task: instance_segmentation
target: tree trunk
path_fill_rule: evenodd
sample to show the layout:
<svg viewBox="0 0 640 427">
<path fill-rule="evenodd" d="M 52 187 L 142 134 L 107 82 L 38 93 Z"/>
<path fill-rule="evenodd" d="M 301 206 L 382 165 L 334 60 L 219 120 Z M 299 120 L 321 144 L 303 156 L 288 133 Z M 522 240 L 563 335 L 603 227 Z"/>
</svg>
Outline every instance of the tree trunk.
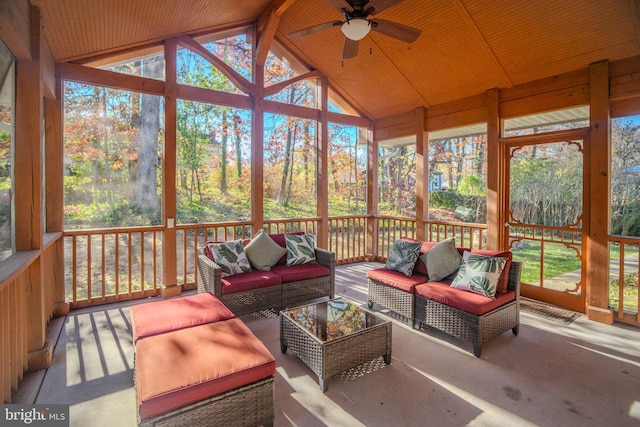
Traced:
<svg viewBox="0 0 640 427">
<path fill-rule="evenodd" d="M 158 159 L 158 137 L 160 126 L 160 97 L 153 95 L 141 94 L 141 119 L 138 148 L 137 174 L 134 192 L 133 204 L 138 210 L 156 212 L 160 209 L 160 201 L 158 195 L 157 175 Z M 144 75 L 148 77 L 161 77 L 163 70 L 163 61 L 156 57 L 153 57 L 144 61 L 143 70 Z"/>
<path fill-rule="evenodd" d="M 234 129 L 235 141 L 236 161 L 237 177 L 241 179 L 242 171 L 242 162 L 241 139 L 241 128 L 240 130 L 241 119 L 239 115 L 234 115 Z"/>
<path fill-rule="evenodd" d="M 280 188 L 278 197 L 277 201 L 279 206 L 285 206 L 286 194 L 285 196 L 286 188 L 287 178 L 289 174 L 291 152 L 291 148 L 293 139 L 293 133 L 290 124 L 287 131 L 286 145 L 285 146 L 284 161 L 283 170 L 281 178 Z"/>
<path fill-rule="evenodd" d="M 227 108 L 222 108 L 222 126 L 221 149 L 221 160 L 220 158 L 221 175 L 220 190 L 222 194 L 227 194 L 227 165 L 228 161 L 227 156 L 227 146 L 229 130 L 229 126 L 227 120 Z"/>
</svg>

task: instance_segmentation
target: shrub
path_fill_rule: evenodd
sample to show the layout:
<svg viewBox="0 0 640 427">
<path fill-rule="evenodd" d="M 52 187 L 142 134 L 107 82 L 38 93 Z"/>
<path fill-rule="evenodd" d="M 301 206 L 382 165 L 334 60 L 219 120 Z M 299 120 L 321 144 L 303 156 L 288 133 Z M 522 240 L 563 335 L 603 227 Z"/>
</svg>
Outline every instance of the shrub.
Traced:
<svg viewBox="0 0 640 427">
<path fill-rule="evenodd" d="M 463 204 L 463 200 L 461 196 L 457 193 L 453 191 L 447 190 L 435 190 L 430 193 L 429 198 L 429 206 L 433 208 L 441 207 L 454 209 L 459 205 Z"/>
</svg>

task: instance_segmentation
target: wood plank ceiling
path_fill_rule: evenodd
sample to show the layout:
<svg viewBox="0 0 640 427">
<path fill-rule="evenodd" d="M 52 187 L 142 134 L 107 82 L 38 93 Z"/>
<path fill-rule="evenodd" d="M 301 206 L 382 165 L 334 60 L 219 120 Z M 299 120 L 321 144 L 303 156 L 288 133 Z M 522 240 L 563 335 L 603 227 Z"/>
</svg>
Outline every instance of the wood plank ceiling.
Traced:
<svg viewBox="0 0 640 427">
<path fill-rule="evenodd" d="M 338 27 L 292 41 L 286 36 L 290 32 L 329 21 L 342 19 L 341 14 L 324 0 L 296 0 L 282 15 L 275 37 L 276 41 L 291 51 L 311 69 L 318 69 L 327 76 L 333 89 L 351 102 L 364 115 L 375 120 L 413 110 L 419 106 L 432 106 L 480 94 L 491 88 L 504 88 L 584 68 L 591 63 L 607 59 L 611 61 L 640 55 L 640 22 L 638 18 L 638 0 L 538 0 L 532 1 L 492 0 L 405 0 L 375 16 L 422 29 L 421 37 L 410 45 L 373 31 L 361 41 L 358 57 L 342 62 L 341 57 L 343 36 Z M 84 59 L 154 43 L 172 35 L 196 33 L 250 23 L 259 17 L 272 0 L 31 0 L 42 12 L 45 37 L 56 60 L 80 62 Z"/>
</svg>

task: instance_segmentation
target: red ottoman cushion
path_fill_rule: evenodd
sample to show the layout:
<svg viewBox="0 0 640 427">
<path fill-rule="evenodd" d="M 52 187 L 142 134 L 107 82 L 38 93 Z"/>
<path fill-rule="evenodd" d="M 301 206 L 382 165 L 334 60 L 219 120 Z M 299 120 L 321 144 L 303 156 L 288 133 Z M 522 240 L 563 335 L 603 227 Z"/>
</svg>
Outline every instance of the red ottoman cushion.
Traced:
<svg viewBox="0 0 640 427">
<path fill-rule="evenodd" d="M 136 342 L 136 382 L 139 414 L 142 419 L 162 414 L 178 408 L 272 376 L 275 372 L 275 359 L 264 345 L 240 319 L 234 318 L 229 320 L 207 324 L 148 337 Z"/>
<path fill-rule="evenodd" d="M 138 305 L 131 307 L 131 319 L 132 333 L 134 342 L 145 337 L 199 325 L 233 318 L 234 314 L 216 297 L 208 292 L 200 294 Z"/>
</svg>

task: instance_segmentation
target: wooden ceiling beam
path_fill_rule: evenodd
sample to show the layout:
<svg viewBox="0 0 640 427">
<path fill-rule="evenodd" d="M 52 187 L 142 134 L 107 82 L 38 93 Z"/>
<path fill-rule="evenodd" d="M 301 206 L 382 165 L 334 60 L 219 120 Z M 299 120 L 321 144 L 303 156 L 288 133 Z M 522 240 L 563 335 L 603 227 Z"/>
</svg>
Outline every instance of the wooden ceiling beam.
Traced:
<svg viewBox="0 0 640 427">
<path fill-rule="evenodd" d="M 198 54 L 217 68 L 233 83 L 242 91 L 248 94 L 253 94 L 255 90 L 255 85 L 249 81 L 220 59 L 210 52 L 199 43 L 190 37 L 188 36 L 179 36 L 177 39 L 178 44 Z"/>
<path fill-rule="evenodd" d="M 258 23 L 257 27 L 259 35 L 256 56 L 256 65 L 260 67 L 264 66 L 268 54 L 274 39 L 275 34 L 279 24 L 280 18 L 287 8 L 291 6 L 295 0 L 274 0 L 264 13 L 258 18 Z"/>
<path fill-rule="evenodd" d="M 322 73 L 316 70 L 292 78 L 282 82 L 269 86 L 264 89 L 264 96 L 266 97 L 271 96 L 279 92 L 288 86 L 298 81 L 308 79 L 316 79 L 322 77 Z"/>
</svg>

